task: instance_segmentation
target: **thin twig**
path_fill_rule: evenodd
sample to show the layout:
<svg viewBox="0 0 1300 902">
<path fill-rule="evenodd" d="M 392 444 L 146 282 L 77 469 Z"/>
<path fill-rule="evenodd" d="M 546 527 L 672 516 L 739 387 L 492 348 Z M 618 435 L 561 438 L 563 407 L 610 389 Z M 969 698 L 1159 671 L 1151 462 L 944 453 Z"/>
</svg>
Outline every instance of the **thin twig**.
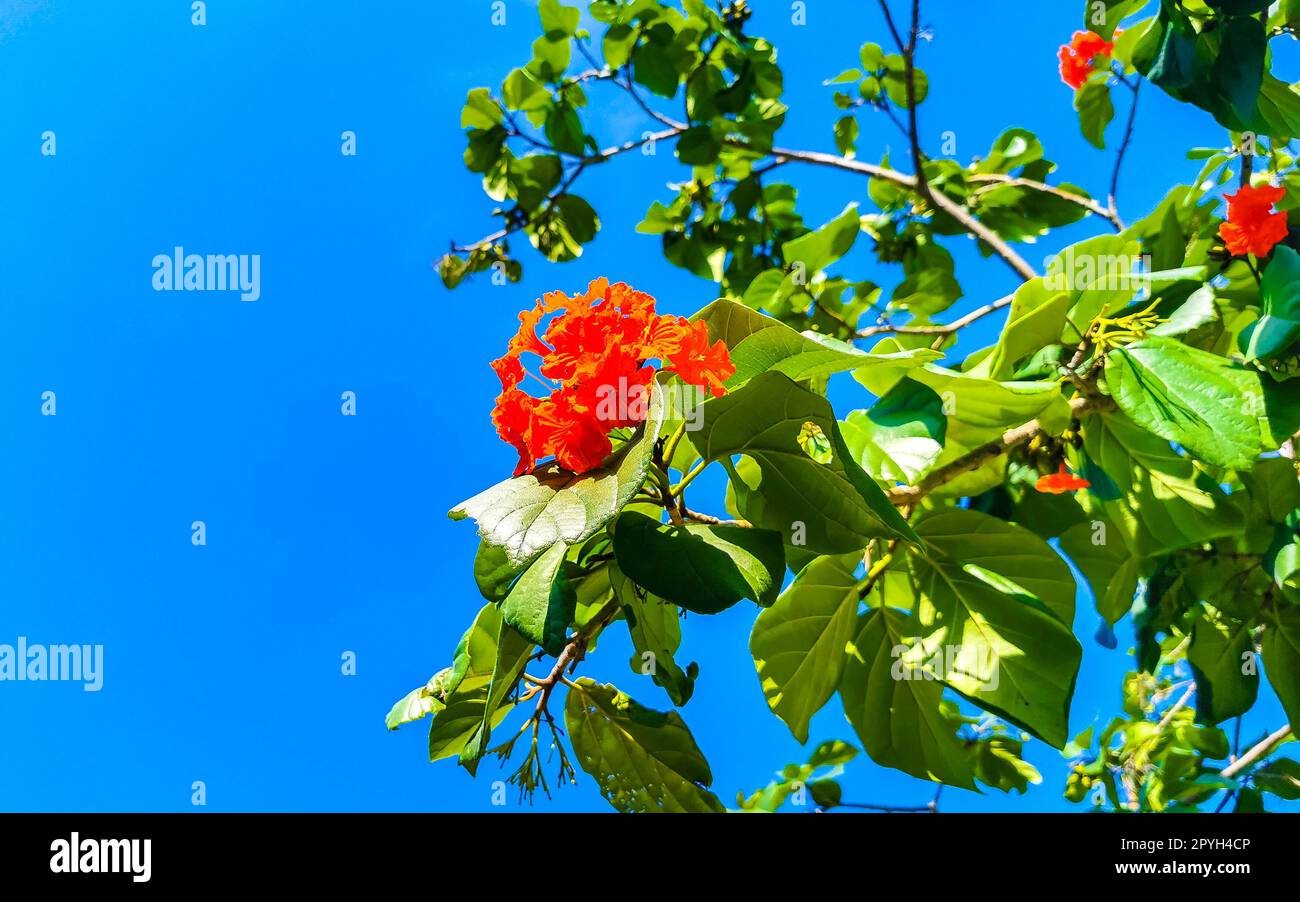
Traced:
<svg viewBox="0 0 1300 902">
<path fill-rule="evenodd" d="M 1005 307 L 1012 303 L 1015 295 L 1008 295 L 968 313 L 950 323 L 924 326 L 896 326 L 886 323 L 863 328 L 857 332 L 856 338 L 867 338 L 879 334 L 909 334 L 942 335 L 955 332 L 987 315 Z"/>
<path fill-rule="evenodd" d="M 1109 217 L 1119 228 L 1123 228 L 1122 221 L 1118 213 L 1116 199 L 1121 168 L 1133 136 L 1141 82 L 1140 78 L 1132 89 L 1132 100 L 1123 138 L 1118 151 L 1112 174 L 1108 199 Z"/>
<path fill-rule="evenodd" d="M 1288 723 L 1263 739 L 1220 772 L 1220 776 L 1231 778 L 1256 761 L 1270 753 L 1274 748 L 1285 740 L 1292 732 Z"/>
<path fill-rule="evenodd" d="M 977 468 L 987 461 L 995 458 L 1028 441 L 1042 430 L 1040 421 L 1035 419 L 1007 431 L 999 438 L 980 446 L 931 472 L 915 485 L 899 485 L 889 491 L 890 500 L 896 505 L 913 504 L 923 496 L 961 475 Z M 1113 408 L 1114 403 L 1109 397 L 1080 395 L 1073 398 L 1069 402 L 1072 413 L 1076 417 L 1083 413 Z"/>
</svg>

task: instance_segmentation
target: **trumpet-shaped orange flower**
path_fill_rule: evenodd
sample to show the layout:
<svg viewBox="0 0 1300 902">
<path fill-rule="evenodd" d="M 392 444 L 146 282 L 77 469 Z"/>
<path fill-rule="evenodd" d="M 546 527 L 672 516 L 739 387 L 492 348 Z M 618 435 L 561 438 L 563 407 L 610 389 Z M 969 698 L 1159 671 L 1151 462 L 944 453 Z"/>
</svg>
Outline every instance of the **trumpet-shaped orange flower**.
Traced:
<svg viewBox="0 0 1300 902">
<path fill-rule="evenodd" d="M 1089 31 L 1075 31 L 1070 44 L 1061 46 L 1058 53 L 1060 64 L 1060 74 L 1063 82 L 1076 90 L 1083 86 L 1090 74 L 1099 67 L 1096 61 L 1097 57 L 1109 58 L 1113 51 L 1113 43 L 1105 40 L 1098 35 Z"/>
<path fill-rule="evenodd" d="M 1284 188 L 1271 185 L 1255 186 L 1244 186 L 1234 195 L 1225 195 L 1228 205 L 1227 221 L 1220 225 L 1219 234 L 1229 252 L 1235 256 L 1250 254 L 1265 256 L 1288 235 L 1287 213 L 1273 210 L 1273 205 L 1284 198 L 1286 193 Z"/>
<path fill-rule="evenodd" d="M 1063 460 L 1057 473 L 1041 476 L 1037 481 L 1035 486 L 1038 491 L 1046 493 L 1057 494 L 1090 487 L 1090 482 L 1069 472 Z"/>
<path fill-rule="evenodd" d="M 650 385 L 657 371 L 655 360 L 663 370 L 676 372 L 686 383 L 706 388 L 716 396 L 725 393 L 724 382 L 736 371 L 724 341 L 709 342 L 706 324 L 656 313 L 654 297 L 603 278 L 591 282 L 586 291 L 572 298 L 559 291 L 549 293 L 519 315 L 520 325 L 504 356 L 491 363 L 503 386 L 491 417 L 500 437 L 518 450 L 520 458 L 515 476 L 531 470 L 539 460 L 553 456 L 559 465 L 578 474 L 597 468 L 612 450 L 609 430 L 634 426 L 646 417 Z M 520 357 L 527 352 L 541 358 L 538 381 L 553 380 L 554 387 L 545 398 L 532 396 L 519 387 L 528 374 Z M 544 317 L 558 312 L 540 336 L 537 331 Z"/>
</svg>

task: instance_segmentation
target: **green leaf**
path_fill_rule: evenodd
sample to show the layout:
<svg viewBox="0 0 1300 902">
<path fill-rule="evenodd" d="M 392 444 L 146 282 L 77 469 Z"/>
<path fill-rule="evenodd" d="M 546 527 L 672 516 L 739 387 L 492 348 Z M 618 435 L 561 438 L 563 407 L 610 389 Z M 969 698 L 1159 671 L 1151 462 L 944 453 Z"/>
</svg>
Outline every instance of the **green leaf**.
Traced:
<svg viewBox="0 0 1300 902">
<path fill-rule="evenodd" d="M 851 159 L 856 156 L 856 142 L 859 131 L 858 123 L 855 116 L 849 115 L 840 118 L 836 123 L 834 131 L 836 146 L 842 156 Z"/>
<path fill-rule="evenodd" d="M 580 18 L 580 9 L 565 6 L 556 0 L 540 0 L 538 6 L 543 34 L 554 39 L 569 37 L 574 34 L 578 26 Z"/>
<path fill-rule="evenodd" d="M 548 108 L 552 102 L 550 92 L 524 69 L 516 68 L 510 72 L 503 85 L 502 95 L 507 109 L 532 113 Z"/>
<path fill-rule="evenodd" d="M 1274 253 L 1274 257 L 1264 271 L 1260 286 L 1261 317 L 1247 326 L 1239 335 L 1239 345 L 1248 361 L 1275 358 L 1300 341 L 1300 254 L 1288 247 L 1280 244 Z"/>
<path fill-rule="evenodd" d="M 1082 651 L 1072 632 L 1075 587 L 1069 568 L 1043 541 L 1027 530 L 975 511 L 947 508 L 924 514 L 915 524 L 926 552 L 908 555 L 918 602 L 914 612 L 918 641 L 913 652 L 922 662 L 953 659 L 940 675 L 948 685 L 974 703 L 1026 729 L 1058 748 L 1066 742 L 1069 707 Z"/>
<path fill-rule="evenodd" d="M 974 776 L 964 744 L 955 734 L 959 723 L 948 718 L 943 708 L 943 685 L 905 663 L 904 615 L 890 609 L 876 608 L 858 618 L 838 689 L 847 717 L 872 760 L 883 766 L 896 768 L 915 777 L 975 790 Z"/>
<path fill-rule="evenodd" d="M 774 318 L 763 314 L 745 305 L 726 299 L 720 299 L 711 303 L 690 318 L 691 322 L 701 321 L 706 322 L 710 343 L 721 340 L 731 349 L 735 349 L 745 339 L 759 331 L 775 328 L 790 328 Z M 778 271 L 770 270 L 763 274 L 771 273 L 780 278 L 784 275 Z"/>
<path fill-rule="evenodd" d="M 1029 784 L 1040 784 L 1042 778 L 1038 771 L 1021 757 L 1023 745 L 1020 741 L 997 735 L 969 744 L 969 753 L 977 780 L 1007 793 L 1013 789 L 1022 794 L 1026 791 Z"/>
<path fill-rule="evenodd" d="M 1088 492 L 1079 494 L 1088 509 L 1100 508 L 1134 554 L 1140 557 L 1156 555 L 1235 533 L 1241 526 L 1241 513 L 1231 505 L 1222 489 L 1190 460 L 1177 454 L 1167 442 L 1151 434 L 1120 414 L 1091 414 L 1081 420 L 1086 458 L 1082 475 L 1091 482 Z"/>
<path fill-rule="evenodd" d="M 609 28 L 602 41 L 602 49 L 607 65 L 613 70 L 622 69 L 627 62 L 638 37 L 638 31 L 629 25 L 619 23 Z"/>
<path fill-rule="evenodd" d="M 731 346 L 731 359 L 737 370 L 727 382 L 729 388 L 739 387 L 761 373 L 775 370 L 798 382 L 821 379 L 835 373 L 877 367 L 909 369 L 942 357 L 940 352 L 922 348 L 883 354 L 866 352 L 849 343 L 811 331 L 800 333 L 789 327 L 774 321 L 775 328 L 766 328 L 741 340 L 739 344 Z"/>
<path fill-rule="evenodd" d="M 864 470 L 874 478 L 888 482 L 915 483 L 921 473 L 931 468 L 942 452 L 947 428 L 942 399 L 931 389 L 913 380 L 905 379 L 900 381 L 871 408 L 852 412 L 841 425 L 846 445 Z"/>
<path fill-rule="evenodd" d="M 1077 92 L 1074 99 L 1074 105 L 1078 115 L 1083 135 L 1090 143 L 1099 149 L 1105 149 L 1104 132 L 1115 115 L 1109 86 L 1103 79 L 1086 82 Z"/>
<path fill-rule="evenodd" d="M 485 542 L 504 548 L 509 566 L 520 570 L 558 541 L 575 546 L 597 532 L 625 506 L 644 482 L 650 463 L 652 448 L 664 416 L 663 393 L 658 383 L 652 383 L 650 404 L 646 422 L 637 428 L 633 438 L 596 470 L 578 477 L 553 463 L 542 465 L 532 473 L 506 480 L 459 504 L 448 513 L 453 520 L 472 518 L 478 522 L 479 535 Z"/>
<path fill-rule="evenodd" d="M 883 82 L 887 95 L 897 105 L 905 109 L 910 106 L 907 90 L 906 64 L 903 57 L 897 54 L 891 54 L 884 57 L 883 64 L 885 68 Z M 917 68 L 913 68 L 914 101 L 918 105 L 928 97 L 929 82 L 925 72 Z"/>
<path fill-rule="evenodd" d="M 503 619 L 497 631 L 495 655 L 489 679 L 481 694 L 482 711 L 479 723 L 466 738 L 458 760 L 472 775 L 476 772 L 477 762 L 485 754 L 492 731 L 513 706 L 509 698 L 534 650 L 534 645 L 512 627 Z M 462 681 L 456 693 L 465 688 L 466 682 Z M 449 697 L 447 711 L 451 710 L 452 701 Z"/>
<path fill-rule="evenodd" d="M 859 557 L 821 557 L 803 569 L 790 587 L 778 597 L 773 606 L 760 612 L 748 642 L 769 707 L 785 722 L 799 743 L 807 741 L 809 720 L 834 694 L 844 667 L 846 644 L 853 633 L 859 601 L 859 581 L 853 574 Z"/>
<path fill-rule="evenodd" d="M 676 525 L 662 523 L 640 514 L 627 511 L 615 522 L 613 547 L 621 571 L 637 584 L 650 592 L 695 613 L 715 614 L 746 597 L 762 605 L 770 604 L 779 591 L 785 568 L 781 535 L 772 530 L 698 524 Z"/>
<path fill-rule="evenodd" d="M 885 55 L 882 49 L 878 44 L 872 43 L 864 43 L 860 49 L 860 58 L 863 68 L 867 72 L 876 72 L 883 68 L 885 59 Z"/>
<path fill-rule="evenodd" d="M 692 695 L 698 667 L 693 661 L 684 671 L 677 665 L 674 656 L 681 642 L 680 613 L 676 605 L 648 593 L 634 583 L 615 565 L 611 565 L 610 580 L 623 611 L 635 652 L 630 661 L 633 673 L 650 675 L 655 683 L 665 689 L 674 705 L 680 707 L 686 704 Z"/>
<path fill-rule="evenodd" d="M 506 622 L 535 644 L 540 645 L 547 654 L 558 656 L 564 646 L 568 627 L 573 618 L 576 602 L 574 590 L 564 573 L 563 568 L 567 546 L 564 542 L 556 542 L 532 563 L 510 590 L 501 606 L 502 614 Z"/>
<path fill-rule="evenodd" d="M 1300 762 L 1287 758 L 1277 758 L 1253 773 L 1252 778 L 1256 787 L 1290 801 L 1300 799 Z"/>
<path fill-rule="evenodd" d="M 810 797 L 815 805 L 824 810 L 841 804 L 840 788 L 833 778 L 842 773 L 844 764 L 856 757 L 857 749 L 847 743 L 837 740 L 828 740 L 815 748 L 806 764 L 787 766 L 780 771 L 776 780 L 746 798 L 740 798 L 740 808 L 744 811 L 774 812 L 793 795 L 795 805 L 806 805 Z"/>
<path fill-rule="evenodd" d="M 667 98 L 675 97 L 679 82 L 679 75 L 667 51 L 659 44 L 648 41 L 636 45 L 631 54 L 634 80 L 654 93 Z"/>
<path fill-rule="evenodd" d="M 571 57 L 571 41 L 566 37 L 551 37 L 544 35 L 535 40 L 532 45 L 533 58 L 525 68 L 539 80 L 554 82 L 559 81 L 569 64 Z"/>
<path fill-rule="evenodd" d="M 1211 84 L 1238 121 L 1247 125 L 1253 125 L 1266 64 L 1265 60 L 1268 43 L 1264 21 L 1247 16 L 1233 16 L 1224 23 L 1220 31 L 1220 44 L 1211 72 Z"/>
<path fill-rule="evenodd" d="M 562 103 L 551 107 L 546 116 L 544 129 L 547 140 L 556 150 L 575 155 L 581 155 L 584 151 L 586 136 L 580 118 L 572 106 Z"/>
<path fill-rule="evenodd" d="M 1086 578 L 1092 591 L 1097 612 L 1112 626 L 1131 609 L 1138 583 L 1138 559 L 1132 555 L 1120 535 L 1110 536 L 1111 525 L 1101 519 L 1076 523 L 1060 535 L 1060 545 Z"/>
<path fill-rule="evenodd" d="M 908 378 L 924 385 L 939 396 L 947 420 L 944 449 L 933 465 L 939 467 L 1001 436 L 1008 429 L 1038 419 L 1046 432 L 1060 433 L 1070 422 L 1069 408 L 1057 382 L 1000 382 L 950 370 L 933 363 L 908 372 Z M 992 457 L 978 468 L 947 483 L 935 491 L 935 497 L 955 497 L 978 494 L 1002 482 L 1006 466 L 1006 456 Z M 871 389 L 869 370 L 854 375 Z"/>
<path fill-rule="evenodd" d="M 466 127 L 478 129 L 490 129 L 502 123 L 504 115 L 500 107 L 492 97 L 489 90 L 480 86 L 469 91 L 466 104 L 462 111 L 461 118 L 461 127 Z"/>
<path fill-rule="evenodd" d="M 510 585 L 518 575 L 519 571 L 510 564 L 507 553 L 503 547 L 484 542 L 480 542 L 474 561 L 473 572 L 475 580 L 480 592 L 485 599 L 496 602 L 502 601 L 508 593 Z"/>
<path fill-rule="evenodd" d="M 1179 443 L 1195 457 L 1220 467 L 1249 468 L 1261 451 L 1273 448 L 1259 375 L 1212 353 L 1192 348 L 1176 340 L 1162 337 L 1150 337 L 1108 353 L 1105 368 L 1106 383 L 1116 403 L 1133 421 L 1165 439 Z"/>
<path fill-rule="evenodd" d="M 397 730 L 399 726 L 419 720 L 431 713 L 436 713 L 445 707 L 443 696 L 446 690 L 446 681 L 453 670 L 449 667 L 441 671 L 429 680 L 428 683 L 413 690 L 393 705 L 385 720 L 386 726 L 390 731 Z"/>
<path fill-rule="evenodd" d="M 713 782 L 710 768 L 681 717 L 675 712 L 662 713 L 644 707 L 611 685 L 601 685 L 583 676 L 570 688 L 565 709 L 566 728 L 582 769 L 594 778 L 604 798 L 620 812 L 700 813 L 723 812 L 723 806 L 707 787 Z"/>
<path fill-rule="evenodd" d="M 704 460 L 723 460 L 730 467 L 733 455 L 746 455 L 756 461 L 761 475 L 758 485 L 737 485 L 743 516 L 756 526 L 775 530 L 788 537 L 806 531 L 805 543 L 809 549 L 826 553 L 860 551 L 869 537 L 890 536 L 911 540 L 915 535 L 876 483 L 864 473 L 849 453 L 827 400 L 797 385 L 782 373 L 770 372 L 757 376 L 739 390 L 704 403 L 701 429 L 686 434 Z M 799 444 L 800 431 L 810 422 L 830 438 L 833 457 L 827 464 L 812 460 Z"/>
<path fill-rule="evenodd" d="M 701 125 L 693 127 L 682 133 L 677 143 L 676 153 L 680 161 L 684 164 L 695 166 L 708 165 L 717 161 L 721 146 L 714 136 L 710 127 Z"/>
<path fill-rule="evenodd" d="M 1015 371 L 1017 363 L 1045 346 L 1059 343 L 1073 299 L 1069 293 L 1049 290 L 1041 277 L 1026 282 L 1015 292 L 1004 328 L 992 352 L 977 365 L 968 370 L 969 375 L 998 380 L 1009 379 Z"/>
<path fill-rule="evenodd" d="M 460 755 L 469 740 L 482 730 L 485 715 L 490 714 L 492 728 L 498 725 L 513 707 L 510 703 L 498 700 L 498 704 L 490 706 L 491 685 L 501 659 L 501 634 L 503 628 L 507 629 L 509 652 L 520 651 L 519 668 L 526 662 L 528 649 L 519 649 L 516 643 L 517 634 L 505 626 L 497 606 L 489 603 L 480 612 L 458 646 L 451 672 L 444 681 L 445 707 L 434 715 L 430 728 L 429 751 L 431 761 Z"/>
<path fill-rule="evenodd" d="M 1282 704 L 1294 733 L 1300 730 L 1300 605 L 1279 603 L 1274 606 L 1271 617 L 1262 635 L 1261 646 L 1264 670 L 1269 682 Z"/>
<path fill-rule="evenodd" d="M 1187 654 L 1196 681 L 1198 721 L 1215 724 L 1245 713 L 1254 705 L 1258 691 L 1259 681 L 1257 670 L 1251 666 L 1247 674 L 1247 662 L 1254 653 L 1251 623 L 1231 617 L 1207 604 L 1200 607 L 1193 622 L 1192 641 Z"/>
<path fill-rule="evenodd" d="M 802 264 L 805 269 L 805 277 L 811 279 L 812 275 L 843 257 L 852 247 L 860 230 L 860 222 L 856 204 L 851 202 L 839 216 L 819 228 L 800 237 L 786 242 L 782 246 L 782 253 L 787 265 Z"/>
<path fill-rule="evenodd" d="M 1084 15 L 1084 28 L 1097 34 L 1107 40 L 1111 40 L 1117 27 L 1125 17 L 1137 12 L 1147 5 L 1150 0 L 1102 0 L 1102 4 L 1088 3 Z"/>
</svg>

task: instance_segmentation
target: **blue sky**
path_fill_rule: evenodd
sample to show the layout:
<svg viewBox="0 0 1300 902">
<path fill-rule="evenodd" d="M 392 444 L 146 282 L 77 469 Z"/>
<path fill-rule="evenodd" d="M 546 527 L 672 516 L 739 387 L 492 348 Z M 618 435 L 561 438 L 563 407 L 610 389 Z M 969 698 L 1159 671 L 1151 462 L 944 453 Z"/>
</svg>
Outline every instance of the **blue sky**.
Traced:
<svg viewBox="0 0 1300 902">
<path fill-rule="evenodd" d="M 0 549 L 0 640 L 104 645 L 104 689 L 89 694 L 73 683 L 0 683 L 0 810 L 191 810 L 191 783 L 206 783 L 208 810 L 489 810 L 494 763 L 475 780 L 449 762 L 427 763 L 423 724 L 387 733 L 382 720 L 392 702 L 445 665 L 480 603 L 469 572 L 477 537 L 444 511 L 510 472 L 515 459 L 487 422 L 497 382 L 487 365 L 515 329 L 515 313 L 542 292 L 608 274 L 655 294 L 662 310 L 688 315 L 713 299 L 713 287 L 665 263 L 655 238 L 633 233 L 645 210 L 683 171 L 669 155 L 630 155 L 584 174 L 580 191 L 599 210 L 604 230 L 578 262 L 554 267 L 524 248 L 525 280 L 507 288 L 479 278 L 448 294 L 431 267 L 451 239 L 468 242 L 496 229 L 478 179 L 463 168 L 459 112 L 469 87 L 495 83 L 526 58 L 537 29 L 535 5 L 507 0 L 507 26 L 492 26 L 490 3 L 209 2 L 207 26 L 192 27 L 188 3 L 81 4 L 0 0 L 0 163 L 8 224 L 0 249 L 5 299 L 0 337 Z M 1067 179 L 1103 195 L 1112 159 L 1085 144 L 1056 71 L 1055 48 L 1077 27 L 1079 3 L 934 4 L 922 60 L 933 86 L 921 114 L 927 138 L 954 131 L 961 160 L 982 152 L 1009 125 L 1036 130 Z M 717 617 L 688 619 L 681 661 L 698 660 L 702 675 L 684 715 L 713 765 L 716 790 L 727 803 L 807 753 L 767 711 L 745 644 L 756 610 L 742 604 Z M 885 41 L 874 4 L 809 0 L 806 26 L 792 26 L 788 3 L 758 0 L 751 29 L 778 45 L 791 112 L 780 143 L 829 151 L 836 112 L 821 81 L 855 64 L 863 40 Z M 1195 176 L 1184 148 L 1226 142 L 1209 117 L 1148 90 L 1119 198 L 1125 216 L 1143 215 L 1172 184 Z M 234 294 L 152 291 L 152 258 L 179 245 L 198 253 L 261 255 L 261 300 L 242 304 Z M 1119 709 L 1128 625 L 1115 652 L 1092 643 L 1093 614 L 1081 603 L 1077 628 L 1086 648 L 1070 725 L 1076 730 Z M 1046 778 L 1025 797 L 946 791 L 946 810 L 1061 810 L 1064 770 L 1055 751 L 1034 742 L 1028 754 Z M 839 173 L 788 168 L 807 222 L 820 223 L 865 196 L 865 182 Z M 845 798 L 875 803 L 923 804 L 933 788 L 860 758 L 844 776 Z M 615 630 L 582 669 L 658 707 L 668 705 L 661 691 L 627 669 L 628 643 Z M 952 240 L 969 306 L 1013 289 L 1013 273 Z M 605 144 L 639 135 L 648 121 L 626 97 L 602 94 L 593 128 Z M 864 114 L 859 147 L 866 158 L 905 150 L 886 121 Z M 586 777 L 539 808 L 602 811 L 606 806 Z M 1282 722 L 1277 702 L 1267 691 L 1245 721 L 1244 740 Z M 852 736 L 835 701 L 814 720 L 812 741 Z M 854 273 L 892 286 L 899 273 L 873 265 L 865 240 L 851 258 Z M 1100 229 L 1085 222 L 1024 253 L 1031 261 Z M 721 509 L 721 482 L 714 477 L 692 493 L 700 507 Z M 870 400 L 839 387 L 833 397 L 841 414 Z M 340 416 L 342 392 L 356 392 L 358 416 Z M 39 415 L 44 391 L 57 393 L 57 417 Z M 57 133 L 57 157 L 39 154 L 44 131 Z M 358 155 L 340 154 L 342 131 L 356 132 Z M 206 522 L 207 545 L 190 544 L 193 520 Z M 341 674 L 343 653 L 356 653 L 357 675 Z M 989 323 L 966 350 L 993 337 Z"/>
</svg>

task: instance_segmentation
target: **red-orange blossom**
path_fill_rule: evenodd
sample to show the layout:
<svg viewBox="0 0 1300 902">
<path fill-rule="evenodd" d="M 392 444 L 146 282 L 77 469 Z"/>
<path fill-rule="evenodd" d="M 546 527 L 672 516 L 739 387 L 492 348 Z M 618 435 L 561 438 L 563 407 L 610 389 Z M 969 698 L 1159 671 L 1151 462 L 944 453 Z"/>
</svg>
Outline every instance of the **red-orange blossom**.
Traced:
<svg viewBox="0 0 1300 902">
<path fill-rule="evenodd" d="M 724 393 L 724 381 L 735 372 L 726 343 L 720 340 L 709 343 L 707 324 L 656 313 L 654 297 L 603 277 L 591 282 L 585 292 L 572 297 L 555 290 L 518 315 L 522 324 L 504 356 L 491 363 L 503 386 L 491 417 L 500 437 L 516 448 L 520 457 L 515 476 L 531 470 L 539 460 L 553 455 L 560 466 L 579 474 L 597 468 L 611 451 L 610 429 L 634 426 L 646 416 L 645 405 L 635 400 L 646 397 L 656 370 L 651 361 L 659 361 L 663 369 L 676 372 L 686 383 L 708 389 L 716 396 Z M 541 358 L 540 374 L 558 384 L 545 398 L 532 395 L 518 387 L 526 375 L 520 355 L 531 352 Z M 543 317 L 562 310 L 539 337 L 537 329 Z M 602 403 L 612 396 L 634 403 Z"/>
</svg>

